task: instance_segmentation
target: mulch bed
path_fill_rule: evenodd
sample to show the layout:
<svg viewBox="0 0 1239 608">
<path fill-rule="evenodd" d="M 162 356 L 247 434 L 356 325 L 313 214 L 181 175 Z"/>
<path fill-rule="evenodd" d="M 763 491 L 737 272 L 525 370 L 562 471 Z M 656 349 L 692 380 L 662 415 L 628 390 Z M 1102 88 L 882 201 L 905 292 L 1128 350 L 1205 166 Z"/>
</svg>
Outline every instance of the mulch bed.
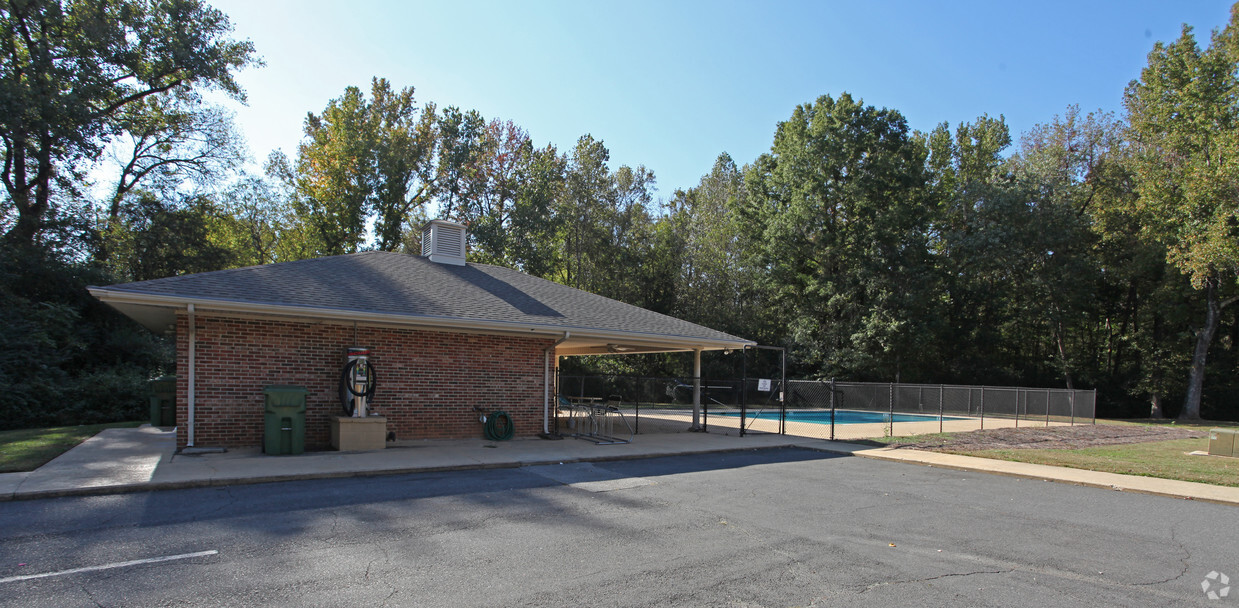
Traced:
<svg viewBox="0 0 1239 608">
<path fill-rule="evenodd" d="M 1133 426 L 1101 424 L 1053 427 L 1008 428 L 959 433 L 946 437 L 926 439 L 908 442 L 894 442 L 889 445 L 894 448 L 910 448 L 934 451 L 967 451 L 1021 449 L 1074 449 L 1097 446 L 1138 443 L 1206 437 L 1206 431 L 1165 426 Z"/>
</svg>

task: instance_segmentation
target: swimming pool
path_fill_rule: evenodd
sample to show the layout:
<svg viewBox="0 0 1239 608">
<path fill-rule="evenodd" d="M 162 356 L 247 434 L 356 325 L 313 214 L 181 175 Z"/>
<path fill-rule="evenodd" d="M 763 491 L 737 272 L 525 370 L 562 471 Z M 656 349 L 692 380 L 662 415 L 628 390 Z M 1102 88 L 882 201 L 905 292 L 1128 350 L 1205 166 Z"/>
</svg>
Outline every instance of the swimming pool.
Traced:
<svg viewBox="0 0 1239 608">
<path fill-rule="evenodd" d="M 921 422 L 936 421 L 940 418 L 936 415 L 908 414 L 897 413 L 893 415 L 885 412 L 846 410 L 835 410 L 834 415 L 834 424 L 841 424 L 886 423 L 892 422 Z M 800 411 L 790 410 L 786 412 L 786 422 L 802 422 L 818 424 L 831 424 L 831 410 L 822 410 Z M 756 412 L 749 412 L 745 415 L 747 419 L 779 420 L 780 412 L 767 410 Z M 708 414 L 713 415 L 732 417 L 739 417 L 739 412 L 721 412 Z M 944 416 L 942 420 L 961 420 L 966 418 Z"/>
</svg>

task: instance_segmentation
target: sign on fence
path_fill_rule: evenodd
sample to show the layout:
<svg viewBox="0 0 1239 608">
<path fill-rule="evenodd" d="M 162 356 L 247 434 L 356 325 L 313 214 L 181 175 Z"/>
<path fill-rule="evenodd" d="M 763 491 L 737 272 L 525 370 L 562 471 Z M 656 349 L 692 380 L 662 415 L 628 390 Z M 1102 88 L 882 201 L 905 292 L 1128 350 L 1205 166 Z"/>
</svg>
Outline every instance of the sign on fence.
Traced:
<svg viewBox="0 0 1239 608">
<path fill-rule="evenodd" d="M 770 392 L 772 387 L 772 381 L 769 379 L 758 379 L 758 391 L 763 392 Z"/>
</svg>

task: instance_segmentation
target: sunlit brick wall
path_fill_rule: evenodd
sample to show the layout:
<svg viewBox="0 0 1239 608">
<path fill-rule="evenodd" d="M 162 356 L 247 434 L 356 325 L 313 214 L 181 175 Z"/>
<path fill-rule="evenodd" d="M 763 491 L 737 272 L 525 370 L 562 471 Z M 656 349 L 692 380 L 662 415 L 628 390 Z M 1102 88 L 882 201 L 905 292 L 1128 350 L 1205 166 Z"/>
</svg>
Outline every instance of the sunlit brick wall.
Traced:
<svg viewBox="0 0 1239 608">
<path fill-rule="evenodd" d="M 330 417 L 342 413 L 337 387 L 345 361 L 345 348 L 352 346 L 368 348 L 377 374 L 377 389 L 370 408 L 388 418 L 388 431 L 395 431 L 397 439 L 482 438 L 483 429 L 474 406 L 490 411 L 501 409 L 511 414 L 517 436 L 531 436 L 541 432 L 543 400 L 543 349 L 553 343 L 550 339 L 479 335 L 320 323 L 224 317 L 197 313 L 195 446 L 202 447 L 260 446 L 263 432 L 263 386 L 281 384 L 307 387 L 306 450 L 330 448 Z M 177 325 L 177 447 L 185 447 L 188 439 L 188 316 L 180 314 Z"/>
</svg>

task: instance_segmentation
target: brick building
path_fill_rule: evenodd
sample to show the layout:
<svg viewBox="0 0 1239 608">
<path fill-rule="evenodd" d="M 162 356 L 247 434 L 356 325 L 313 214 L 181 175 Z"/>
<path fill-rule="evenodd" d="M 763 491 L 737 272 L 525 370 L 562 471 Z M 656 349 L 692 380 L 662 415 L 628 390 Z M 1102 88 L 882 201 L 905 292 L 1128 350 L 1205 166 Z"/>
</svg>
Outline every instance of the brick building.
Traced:
<svg viewBox="0 0 1239 608">
<path fill-rule="evenodd" d="M 545 433 L 552 404 L 552 372 L 558 357 L 588 354 L 669 352 L 738 349 L 754 343 L 737 337 L 501 267 L 466 262 L 464 226 L 435 219 L 423 231 L 423 256 L 375 251 L 90 288 L 91 294 L 158 333 L 176 332 L 178 447 L 242 447 L 262 444 L 264 386 L 297 384 L 307 388 L 306 448 L 319 449 L 329 446 L 329 420 L 341 412 L 338 385 L 347 347 L 369 348 L 378 386 L 370 407 L 387 417 L 387 427 L 400 439 L 481 437 L 476 407 L 509 412 L 518 437 Z"/>
</svg>

